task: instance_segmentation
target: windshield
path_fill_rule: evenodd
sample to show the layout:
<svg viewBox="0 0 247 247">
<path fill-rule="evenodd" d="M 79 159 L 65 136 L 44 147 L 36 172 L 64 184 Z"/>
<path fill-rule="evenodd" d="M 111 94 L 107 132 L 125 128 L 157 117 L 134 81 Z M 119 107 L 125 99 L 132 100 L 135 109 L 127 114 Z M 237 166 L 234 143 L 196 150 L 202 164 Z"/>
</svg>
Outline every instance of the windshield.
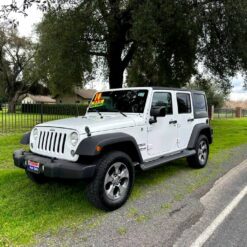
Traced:
<svg viewBox="0 0 247 247">
<path fill-rule="evenodd" d="M 89 107 L 88 112 L 116 112 L 137 113 L 143 113 L 144 111 L 145 106 L 148 93 L 148 90 L 121 90 L 117 91 L 109 91 L 96 93 Z"/>
</svg>

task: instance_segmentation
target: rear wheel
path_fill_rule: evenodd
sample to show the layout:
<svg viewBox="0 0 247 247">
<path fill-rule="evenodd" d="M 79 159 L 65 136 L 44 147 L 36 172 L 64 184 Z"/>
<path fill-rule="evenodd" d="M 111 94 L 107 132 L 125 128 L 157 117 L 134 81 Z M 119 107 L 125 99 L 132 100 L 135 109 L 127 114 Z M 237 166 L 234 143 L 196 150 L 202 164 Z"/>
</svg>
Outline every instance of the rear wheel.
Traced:
<svg viewBox="0 0 247 247">
<path fill-rule="evenodd" d="M 43 184 L 47 182 L 48 180 L 48 178 L 41 174 L 39 174 L 33 173 L 27 170 L 25 170 L 26 172 L 27 177 L 33 181 L 34 182 L 38 184 Z"/>
<path fill-rule="evenodd" d="M 202 168 L 206 166 L 208 160 L 209 152 L 209 146 L 207 137 L 204 135 L 200 135 L 198 138 L 195 148 L 196 152 L 196 154 L 187 158 L 188 162 L 191 167 L 198 168 Z"/>
<path fill-rule="evenodd" d="M 87 191 L 87 195 L 89 200 L 97 207 L 104 210 L 111 211 L 116 209 L 122 206 L 128 199 L 132 189 L 134 181 L 134 168 L 131 161 L 130 157 L 126 154 L 122 152 L 118 151 L 113 151 L 106 154 L 98 160 L 96 175 L 89 185 Z"/>
</svg>

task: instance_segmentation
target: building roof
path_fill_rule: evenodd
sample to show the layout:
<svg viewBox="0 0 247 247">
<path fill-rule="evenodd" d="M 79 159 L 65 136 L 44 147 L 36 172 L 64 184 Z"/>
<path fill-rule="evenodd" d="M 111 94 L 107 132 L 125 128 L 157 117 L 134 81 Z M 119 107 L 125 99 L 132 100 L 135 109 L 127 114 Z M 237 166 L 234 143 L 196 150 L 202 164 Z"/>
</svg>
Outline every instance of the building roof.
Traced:
<svg viewBox="0 0 247 247">
<path fill-rule="evenodd" d="M 34 101 L 40 103 L 56 103 L 56 100 L 51 97 L 52 96 L 37 95 L 28 94 L 24 97 L 29 97 Z"/>
<path fill-rule="evenodd" d="M 95 95 L 96 91 L 95 89 L 85 89 L 75 88 L 74 90 L 75 94 L 76 94 L 81 97 L 85 99 L 87 99 L 91 100 L 94 95 Z"/>
</svg>

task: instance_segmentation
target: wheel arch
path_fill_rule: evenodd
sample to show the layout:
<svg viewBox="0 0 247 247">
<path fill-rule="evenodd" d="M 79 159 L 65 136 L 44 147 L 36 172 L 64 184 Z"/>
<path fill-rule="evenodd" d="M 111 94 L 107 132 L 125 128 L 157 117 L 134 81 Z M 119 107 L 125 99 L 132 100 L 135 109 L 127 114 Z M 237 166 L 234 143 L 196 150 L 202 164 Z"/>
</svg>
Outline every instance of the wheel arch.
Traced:
<svg viewBox="0 0 247 247">
<path fill-rule="evenodd" d="M 194 149 L 197 140 L 200 135 L 205 135 L 208 139 L 209 144 L 211 144 L 213 141 L 213 132 L 211 128 L 208 124 L 204 124 L 204 123 L 202 124 L 198 124 L 194 126 L 187 148 L 190 149 Z"/>
<path fill-rule="evenodd" d="M 81 142 L 78 147 L 76 151 L 76 154 L 81 155 L 79 156 L 95 157 L 112 150 L 120 151 L 124 152 L 129 155 L 132 160 L 132 161 L 136 162 L 141 163 L 143 162 L 141 154 L 136 141 L 135 138 L 127 134 L 119 132 L 119 133 L 104 134 L 100 135 L 92 136 L 88 137 Z"/>
<path fill-rule="evenodd" d="M 29 145 L 30 143 L 31 132 L 28 132 L 24 134 L 20 142 L 20 144 L 25 145 Z"/>
</svg>

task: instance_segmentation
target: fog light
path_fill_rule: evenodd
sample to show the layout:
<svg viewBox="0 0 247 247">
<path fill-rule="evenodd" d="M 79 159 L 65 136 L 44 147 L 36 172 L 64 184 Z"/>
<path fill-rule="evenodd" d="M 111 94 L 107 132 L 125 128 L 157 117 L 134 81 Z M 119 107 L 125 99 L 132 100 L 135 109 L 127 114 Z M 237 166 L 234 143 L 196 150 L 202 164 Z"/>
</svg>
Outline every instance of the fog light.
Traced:
<svg viewBox="0 0 247 247">
<path fill-rule="evenodd" d="M 33 148 L 33 143 L 31 143 L 31 148 Z"/>
<path fill-rule="evenodd" d="M 75 151 L 73 150 L 71 150 L 71 155 L 74 156 L 75 156 Z"/>
</svg>

